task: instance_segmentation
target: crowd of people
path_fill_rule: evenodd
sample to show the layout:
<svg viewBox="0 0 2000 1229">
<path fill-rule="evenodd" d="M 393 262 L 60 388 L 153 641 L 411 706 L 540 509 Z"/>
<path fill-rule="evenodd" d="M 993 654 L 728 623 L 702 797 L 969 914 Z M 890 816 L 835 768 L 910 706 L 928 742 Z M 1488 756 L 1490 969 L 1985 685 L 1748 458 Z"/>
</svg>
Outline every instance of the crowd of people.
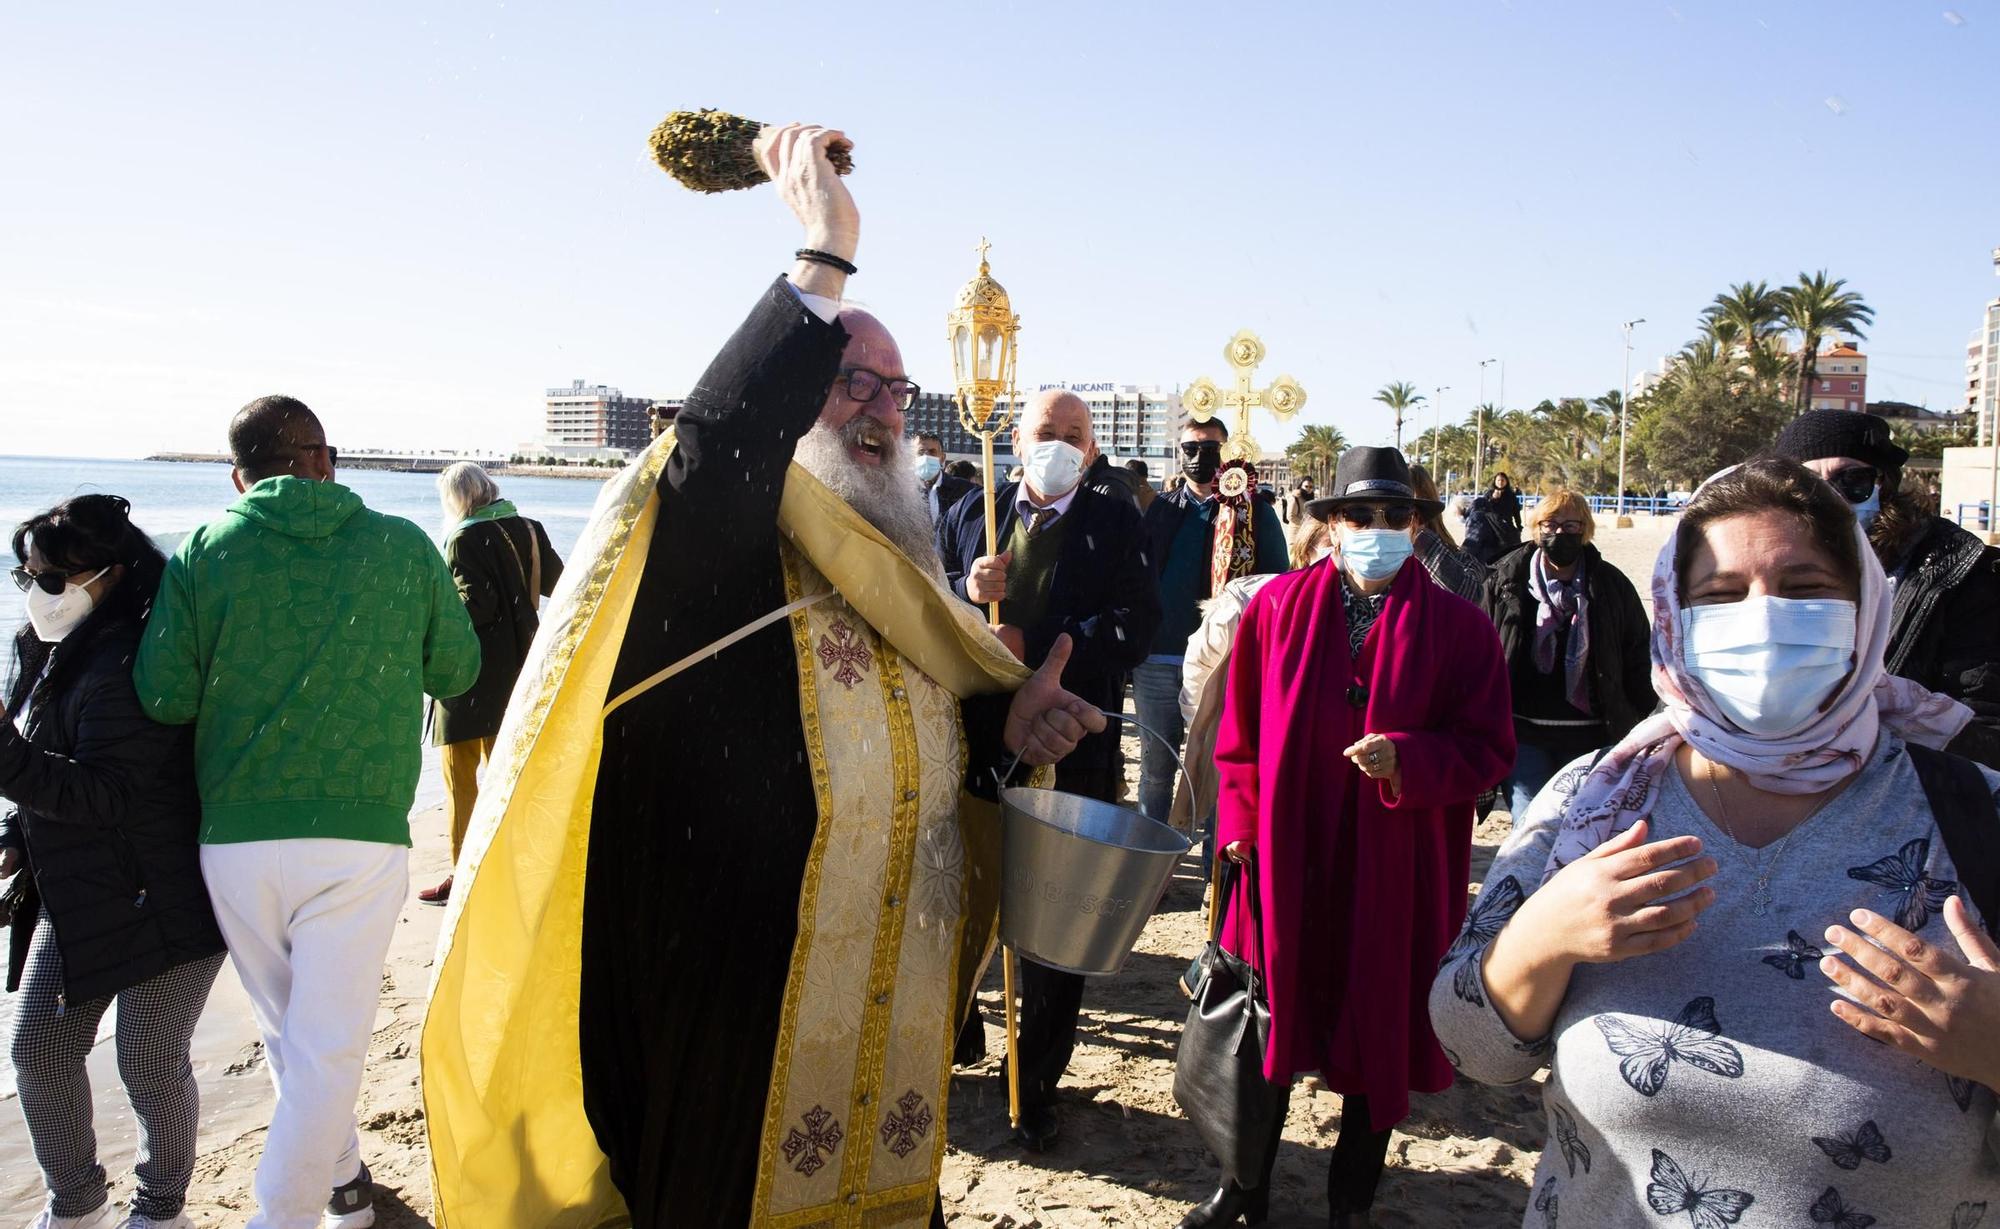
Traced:
<svg viewBox="0 0 2000 1229">
<path fill-rule="evenodd" d="M 988 493 L 903 421 L 917 394 L 892 333 L 842 297 L 860 241 L 859 210 L 826 155 L 842 134 L 795 124 L 760 137 L 757 156 L 805 232 L 794 266 L 763 292 L 663 438 L 613 482 L 568 562 L 474 464 L 439 476 L 445 547 L 351 491 L 318 416 L 288 396 L 251 401 L 228 424 L 237 500 L 165 558 L 118 495 L 79 495 L 19 525 L 11 539 L 29 621 L 16 638 L 0 737 L 0 839 L 20 1106 L 49 1198 L 33 1229 L 185 1227 L 199 1107 L 189 1042 L 226 954 L 249 995 L 277 1096 L 255 1183 L 257 1229 L 372 1225 L 375 1198 L 354 1115 L 389 940 L 408 894 L 409 814 L 426 736 L 442 749 L 453 874 L 417 895 L 447 909 L 422 1051 L 438 1218 L 454 1225 L 937 1225 L 951 1072 L 986 1052 L 976 993 L 995 939 L 998 791 L 1032 783 L 1122 806 L 1130 791 L 1113 716 L 1129 702 L 1145 730 L 1133 808 L 1192 836 L 1217 883 L 1220 943 L 1255 966 L 1268 1021 L 1251 1164 L 1230 1160 L 1180 1229 L 1264 1223 L 1288 1090 L 1310 1074 L 1344 1099 L 1326 1184 L 1330 1225 L 1369 1226 L 1394 1127 L 1455 1077 L 1514 1084 L 1546 1071 L 1546 1135 L 1526 1224 L 1758 1223 L 1978 1225 L 2000 1198 L 2000 554 L 1925 509 L 1880 418 L 1818 410 L 1695 491 L 1641 592 L 1598 551 L 1589 501 L 1561 489 L 1525 503 L 1503 473 L 1464 510 L 1461 545 L 1431 477 L 1394 448 L 1349 448 L 1324 489 L 1264 490 L 1218 420 L 1186 421 L 1168 482 L 1105 456 L 1080 398 L 1050 389 L 1023 406 L 1011 439 L 1020 474 Z M 1062 1094 L 1088 981 L 1027 960 L 1020 974 L 1018 1145 L 1061 1158 Z M 140 1129 L 136 1195 L 119 1213 L 98 1159 L 84 1059 L 115 1001 L 118 1069 Z M 1474 823 L 1503 798 L 1513 829 L 1469 905 Z"/>
</svg>

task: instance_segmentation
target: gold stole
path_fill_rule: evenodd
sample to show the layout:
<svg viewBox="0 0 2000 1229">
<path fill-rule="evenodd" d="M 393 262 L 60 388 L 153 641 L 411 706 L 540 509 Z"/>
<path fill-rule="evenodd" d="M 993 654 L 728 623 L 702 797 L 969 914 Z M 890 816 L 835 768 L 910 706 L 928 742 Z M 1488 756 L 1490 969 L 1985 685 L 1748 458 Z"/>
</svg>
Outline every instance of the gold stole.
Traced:
<svg viewBox="0 0 2000 1229">
<path fill-rule="evenodd" d="M 838 595 L 792 616 L 804 731 L 817 807 L 817 827 L 798 902 L 798 935 L 791 961 L 764 1120 L 753 1224 L 771 1228 L 928 1225 L 941 1161 L 956 1011 L 953 996 L 966 903 L 965 849 L 958 821 L 965 756 L 957 700 L 894 649 Z M 783 550 L 789 600 L 823 590 L 828 582 L 795 549 Z"/>
<path fill-rule="evenodd" d="M 997 807 L 960 795 L 961 737 L 954 698 L 1011 691 L 1029 677 L 965 605 L 910 562 L 857 513 L 794 463 L 784 489 L 778 526 L 794 546 L 786 573 L 797 597 L 806 565 L 841 595 L 793 616 L 819 817 L 774 1073 L 757 1204 L 785 1224 L 898 1224 L 927 1218 L 943 1142 L 949 1031 L 993 948 L 1000 846 Z M 630 1223 L 582 1107 L 577 1032 L 583 892 L 604 707 L 661 505 L 654 491 L 675 440 L 670 431 L 607 485 L 550 605 L 510 704 L 460 858 L 441 936 L 420 1048 L 436 1222 L 441 1229 L 589 1229 Z M 846 1049 L 841 1076 L 800 1106 L 834 1024 Z M 870 657 L 867 687 L 838 681 L 862 650 Z M 865 957 L 807 968 L 802 959 L 855 946 Z M 878 848 L 872 880 L 858 863 L 857 832 Z M 820 1183 L 796 1168 L 817 1134 Z M 854 915 L 822 918 L 821 904 L 853 902 Z M 917 941 L 955 935 L 943 959 Z M 949 887 L 954 848 L 961 859 L 962 888 Z M 805 1203 L 820 1188 L 837 1191 L 830 1206 Z M 883 932 L 884 913 L 920 918 Z M 842 1136 L 836 1160 L 827 1159 L 834 1121 Z M 794 1125 L 803 1141 L 781 1172 Z M 763 1061 L 764 1055 L 717 1055 L 717 1061 Z M 877 969 L 877 940 L 894 963 Z M 847 610 L 845 640 L 831 621 Z"/>
</svg>

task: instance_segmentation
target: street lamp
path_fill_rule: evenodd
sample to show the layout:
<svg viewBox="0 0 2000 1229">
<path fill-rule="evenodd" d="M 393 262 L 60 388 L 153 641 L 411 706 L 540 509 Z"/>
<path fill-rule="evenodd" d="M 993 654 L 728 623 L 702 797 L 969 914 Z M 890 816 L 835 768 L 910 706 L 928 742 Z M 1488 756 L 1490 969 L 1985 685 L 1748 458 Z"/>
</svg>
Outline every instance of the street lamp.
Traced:
<svg viewBox="0 0 2000 1229">
<path fill-rule="evenodd" d="M 1501 408 L 1504 413 L 1504 360 L 1497 358 L 1490 358 L 1479 362 L 1481 370 L 1480 401 L 1476 409 L 1476 439 L 1472 478 L 1472 489 L 1476 491 L 1481 489 L 1483 462 L 1483 438 L 1484 412 L 1486 407 L 1485 388 L 1485 367 L 1496 363 L 1500 365 Z"/>
<path fill-rule="evenodd" d="M 1432 445 L 1430 466 L 1433 482 L 1438 479 L 1439 451 L 1439 440 L 1441 433 L 1442 407 L 1442 393 L 1450 390 L 1452 386 L 1438 386 L 1434 389 Z"/>
<path fill-rule="evenodd" d="M 1627 421 L 1629 417 L 1630 383 L 1629 372 L 1632 349 L 1631 336 L 1634 326 L 1645 322 L 1644 317 L 1623 322 L 1624 344 L 1624 375 L 1620 386 L 1619 431 L 1619 454 L 1616 528 L 1631 528 L 1633 523 L 1627 511 L 1625 494 L 1626 484 Z"/>
</svg>

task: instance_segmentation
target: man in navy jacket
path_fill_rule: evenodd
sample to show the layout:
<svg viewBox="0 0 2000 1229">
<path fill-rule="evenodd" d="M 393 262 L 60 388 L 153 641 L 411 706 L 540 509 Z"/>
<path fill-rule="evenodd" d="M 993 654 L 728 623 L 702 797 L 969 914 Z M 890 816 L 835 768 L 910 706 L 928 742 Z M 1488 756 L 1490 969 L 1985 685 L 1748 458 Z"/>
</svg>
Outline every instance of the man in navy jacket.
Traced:
<svg viewBox="0 0 2000 1229">
<path fill-rule="evenodd" d="M 1070 635 L 1074 648 L 1062 680 L 1067 690 L 1102 709 L 1120 710 L 1126 673 L 1145 659 L 1161 619 L 1158 588 L 1141 518 L 1132 503 L 1092 488 L 1083 478 L 1097 452 L 1087 405 L 1071 393 L 1049 389 L 1027 405 L 1015 428 L 1013 450 L 1023 461 L 1024 479 L 996 490 L 996 553 L 986 554 L 984 499 L 970 494 L 939 519 L 937 549 L 954 593 L 971 603 L 1000 605 L 997 635 L 1030 668 L 1042 661 L 1059 635 Z M 1084 978 L 1024 961 L 1022 972 L 1023 1007 L 1020 1031 L 1022 1142 L 1039 1151 L 1049 1146 L 1059 1131 L 1054 1091 L 1073 1051 Z M 1117 725 L 1085 738 L 1057 768 L 1057 789 L 1115 803 L 1123 781 Z M 976 1014 L 967 1029 L 980 1028 Z"/>
</svg>

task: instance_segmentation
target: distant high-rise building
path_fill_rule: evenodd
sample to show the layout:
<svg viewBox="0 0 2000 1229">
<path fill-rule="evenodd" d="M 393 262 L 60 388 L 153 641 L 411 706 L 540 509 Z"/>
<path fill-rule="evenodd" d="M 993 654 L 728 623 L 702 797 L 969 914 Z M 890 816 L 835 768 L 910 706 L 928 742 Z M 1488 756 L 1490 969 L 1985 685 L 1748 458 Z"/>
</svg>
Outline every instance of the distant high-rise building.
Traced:
<svg viewBox="0 0 2000 1229">
<path fill-rule="evenodd" d="M 1967 391 L 1964 409 L 1973 415 L 1977 428 L 1977 442 L 1983 446 L 1993 443 L 1996 420 L 2000 416 L 2000 375 L 2000 297 L 1985 304 L 1980 326 L 1973 333 L 1967 347 Z M 1996 247 L 1992 254 L 1996 274 L 2000 274 L 2000 247 Z"/>
<path fill-rule="evenodd" d="M 1819 353 L 1810 401 L 1810 409 L 1834 409 L 1863 412 L 1866 406 L 1867 359 L 1851 342 L 1842 341 Z"/>
<path fill-rule="evenodd" d="M 1178 469 L 1177 436 L 1182 413 L 1179 392 L 1158 386 L 1096 382 L 1068 383 L 1058 382 L 1037 385 L 1038 390 L 1063 389 L 1074 393 L 1088 405 L 1098 449 L 1120 461 L 1136 458 L 1146 461 L 1156 481 Z M 954 392 L 925 392 L 905 415 L 906 433 L 937 436 L 952 457 L 977 457 L 980 453 L 980 438 L 963 428 Z M 1012 454 L 1011 429 L 996 437 L 996 463 L 1004 469 L 1018 462 Z M 1024 404 L 1032 394 L 1022 391 L 1021 399 Z"/>
<path fill-rule="evenodd" d="M 569 387 L 546 390 L 545 437 L 549 444 L 568 447 L 642 449 L 651 441 L 651 398 L 625 395 L 620 389 L 604 385 L 587 385 L 581 380 L 573 380 Z"/>
</svg>

